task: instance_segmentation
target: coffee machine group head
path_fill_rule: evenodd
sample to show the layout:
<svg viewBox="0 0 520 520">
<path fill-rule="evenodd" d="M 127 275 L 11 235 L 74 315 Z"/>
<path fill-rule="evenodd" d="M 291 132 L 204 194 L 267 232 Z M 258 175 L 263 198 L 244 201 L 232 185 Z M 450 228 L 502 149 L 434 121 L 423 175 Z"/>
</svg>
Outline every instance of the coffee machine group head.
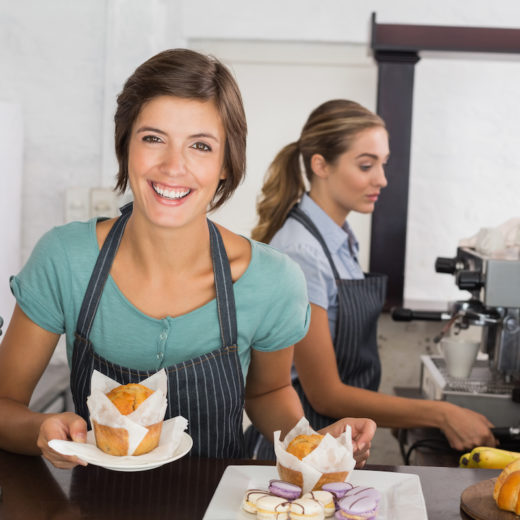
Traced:
<svg viewBox="0 0 520 520">
<path fill-rule="evenodd" d="M 455 258 L 436 258 L 435 267 L 437 272 L 455 275 L 455 282 L 459 289 L 471 292 L 470 300 L 453 302 L 449 318 L 455 327 L 466 328 L 470 325 L 482 326 L 481 350 L 489 355 L 490 369 L 499 376 L 511 382 L 520 380 L 520 259 L 496 258 L 484 255 L 471 248 L 459 247 Z"/>
</svg>

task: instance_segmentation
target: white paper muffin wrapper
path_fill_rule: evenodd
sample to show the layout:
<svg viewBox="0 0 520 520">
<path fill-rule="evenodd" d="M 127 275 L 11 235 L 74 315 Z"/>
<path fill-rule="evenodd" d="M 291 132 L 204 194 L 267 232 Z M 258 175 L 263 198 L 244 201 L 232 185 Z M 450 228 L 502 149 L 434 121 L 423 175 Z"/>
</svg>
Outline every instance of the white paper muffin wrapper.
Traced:
<svg viewBox="0 0 520 520">
<path fill-rule="evenodd" d="M 282 443 L 280 439 L 281 431 L 274 431 L 274 446 L 277 462 L 285 467 L 302 473 L 303 481 L 303 493 L 310 492 L 324 473 L 348 471 L 350 475 L 355 466 L 355 461 L 353 454 L 351 428 L 347 425 L 346 431 L 336 438 L 327 433 L 318 446 L 308 455 L 301 460 L 285 450 L 292 439 L 301 434 L 309 435 L 318 433 L 309 426 L 308 420 L 303 417 L 287 435 Z"/>
<path fill-rule="evenodd" d="M 132 455 L 148 432 L 146 427 L 163 421 L 167 405 L 166 393 L 167 389 L 167 372 L 163 369 L 139 383 L 154 391 L 134 412 L 126 416 L 122 415 L 106 395 L 110 391 L 121 384 L 95 370 L 94 369 L 91 380 L 91 394 L 87 399 L 87 405 L 89 410 L 91 423 L 95 421 L 99 424 L 115 428 L 125 428 L 128 432 L 128 450 L 127 455 Z"/>
</svg>

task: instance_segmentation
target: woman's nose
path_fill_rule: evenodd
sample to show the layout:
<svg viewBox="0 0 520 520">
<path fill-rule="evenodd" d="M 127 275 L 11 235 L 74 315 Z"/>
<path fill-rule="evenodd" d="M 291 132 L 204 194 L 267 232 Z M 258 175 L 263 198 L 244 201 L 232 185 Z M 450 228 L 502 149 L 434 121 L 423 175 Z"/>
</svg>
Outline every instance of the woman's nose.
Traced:
<svg viewBox="0 0 520 520">
<path fill-rule="evenodd" d="M 161 168 L 165 174 L 170 175 L 174 175 L 181 174 L 185 172 L 185 160 L 183 155 L 182 150 L 176 148 L 170 145 L 164 152 L 162 156 Z"/>
<path fill-rule="evenodd" d="M 388 183 L 385 173 L 385 169 L 383 164 L 377 170 L 376 176 L 374 180 L 374 184 L 382 188 L 386 187 Z"/>
</svg>

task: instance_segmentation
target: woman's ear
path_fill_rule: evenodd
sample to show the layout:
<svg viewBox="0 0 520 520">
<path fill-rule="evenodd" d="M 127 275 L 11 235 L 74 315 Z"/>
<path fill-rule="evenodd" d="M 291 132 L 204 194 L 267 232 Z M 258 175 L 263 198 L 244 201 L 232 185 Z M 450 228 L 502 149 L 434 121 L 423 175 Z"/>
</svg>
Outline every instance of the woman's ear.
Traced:
<svg viewBox="0 0 520 520">
<path fill-rule="evenodd" d="M 219 180 L 221 181 L 226 179 L 228 175 L 227 176 L 227 172 L 226 168 L 223 167 L 219 176 Z"/>
<path fill-rule="evenodd" d="M 311 158 L 310 164 L 312 170 L 314 174 L 321 178 L 327 178 L 329 173 L 328 164 L 324 157 L 320 154 L 314 154 Z"/>
</svg>

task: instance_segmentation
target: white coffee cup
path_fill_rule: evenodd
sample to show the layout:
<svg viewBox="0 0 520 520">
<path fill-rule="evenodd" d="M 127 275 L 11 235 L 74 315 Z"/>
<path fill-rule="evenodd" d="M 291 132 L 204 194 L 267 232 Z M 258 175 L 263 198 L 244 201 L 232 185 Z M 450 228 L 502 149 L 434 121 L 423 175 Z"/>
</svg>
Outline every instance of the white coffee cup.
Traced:
<svg viewBox="0 0 520 520">
<path fill-rule="evenodd" d="M 441 339 L 441 347 L 445 360 L 448 373 L 450 376 L 458 378 L 468 378 L 470 374 L 478 353 L 480 345 L 480 341 L 470 341 L 453 337 L 449 337 Z"/>
</svg>

